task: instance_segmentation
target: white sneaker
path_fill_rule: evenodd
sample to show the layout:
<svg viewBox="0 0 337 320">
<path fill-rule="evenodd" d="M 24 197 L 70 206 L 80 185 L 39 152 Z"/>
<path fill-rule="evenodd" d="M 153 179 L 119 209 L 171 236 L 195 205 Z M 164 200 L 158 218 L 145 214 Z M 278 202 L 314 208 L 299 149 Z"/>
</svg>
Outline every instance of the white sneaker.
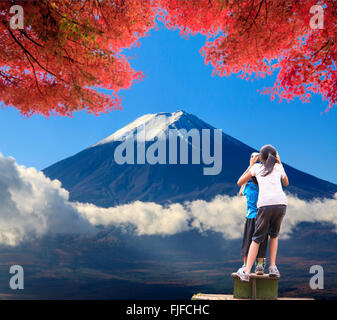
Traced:
<svg viewBox="0 0 337 320">
<path fill-rule="evenodd" d="M 255 269 L 255 273 L 258 275 L 263 275 L 264 273 L 264 266 L 260 264 L 257 264 Z"/>
<path fill-rule="evenodd" d="M 275 266 L 270 266 L 269 269 L 269 277 L 275 278 L 279 278 L 280 276 L 280 274 L 278 268 Z"/>
<path fill-rule="evenodd" d="M 251 275 L 245 272 L 243 267 L 239 269 L 238 268 L 237 274 L 239 277 L 241 281 L 245 282 L 249 282 L 250 276 Z"/>
</svg>

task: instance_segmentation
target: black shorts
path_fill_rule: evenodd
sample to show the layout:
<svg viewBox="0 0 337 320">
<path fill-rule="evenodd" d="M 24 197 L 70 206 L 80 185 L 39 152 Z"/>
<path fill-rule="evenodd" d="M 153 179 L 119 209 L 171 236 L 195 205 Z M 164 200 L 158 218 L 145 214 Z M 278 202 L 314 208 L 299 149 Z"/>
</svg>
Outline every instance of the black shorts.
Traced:
<svg viewBox="0 0 337 320">
<path fill-rule="evenodd" d="M 252 238 L 255 231 L 256 220 L 257 219 L 254 218 L 250 219 L 246 219 L 244 230 L 242 246 L 241 255 L 243 256 L 247 256 L 248 254 L 249 248 L 252 241 Z M 264 258 L 266 257 L 267 247 L 268 238 L 266 237 L 265 241 L 260 245 L 258 253 L 257 258 Z"/>
<path fill-rule="evenodd" d="M 253 235 L 252 240 L 258 243 L 263 243 L 265 239 L 266 239 L 268 235 L 272 238 L 274 238 L 278 236 L 283 218 L 286 212 L 286 205 L 271 205 L 269 206 L 265 206 L 258 208 L 258 212 L 256 218 L 255 231 Z"/>
</svg>

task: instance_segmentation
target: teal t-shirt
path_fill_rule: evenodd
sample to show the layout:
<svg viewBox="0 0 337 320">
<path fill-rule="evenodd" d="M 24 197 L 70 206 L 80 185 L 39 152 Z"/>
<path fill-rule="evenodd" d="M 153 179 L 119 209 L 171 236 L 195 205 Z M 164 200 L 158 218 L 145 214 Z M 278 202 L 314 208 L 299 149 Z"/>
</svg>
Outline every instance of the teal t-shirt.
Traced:
<svg viewBox="0 0 337 320">
<path fill-rule="evenodd" d="M 259 189 L 258 185 L 254 184 L 252 181 L 248 181 L 244 188 L 243 193 L 244 196 L 246 196 L 247 205 L 247 209 L 246 218 L 249 219 L 256 218 L 257 212 L 257 204 Z"/>
</svg>

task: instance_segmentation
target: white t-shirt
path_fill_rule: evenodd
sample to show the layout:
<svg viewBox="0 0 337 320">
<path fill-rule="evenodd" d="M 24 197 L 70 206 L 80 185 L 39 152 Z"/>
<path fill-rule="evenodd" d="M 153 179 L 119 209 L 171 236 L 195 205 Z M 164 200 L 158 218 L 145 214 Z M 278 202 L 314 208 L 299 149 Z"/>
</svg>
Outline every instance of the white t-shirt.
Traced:
<svg viewBox="0 0 337 320">
<path fill-rule="evenodd" d="M 280 204 L 287 205 L 287 198 L 282 188 L 281 179 L 283 177 L 286 175 L 283 166 L 277 163 L 275 165 L 272 172 L 266 176 L 261 176 L 264 170 L 264 166 L 260 163 L 256 163 L 251 167 L 250 171 L 251 175 L 256 177 L 259 185 L 259 193 L 258 198 L 257 207 L 272 205 L 276 205 Z"/>
</svg>

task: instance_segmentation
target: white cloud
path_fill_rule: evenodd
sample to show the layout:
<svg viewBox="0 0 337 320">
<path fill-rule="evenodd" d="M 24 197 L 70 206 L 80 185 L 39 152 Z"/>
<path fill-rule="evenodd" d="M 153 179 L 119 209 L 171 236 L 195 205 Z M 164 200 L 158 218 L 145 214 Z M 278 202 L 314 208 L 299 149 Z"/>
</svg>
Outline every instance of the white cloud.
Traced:
<svg viewBox="0 0 337 320">
<path fill-rule="evenodd" d="M 170 235 L 188 230 L 189 228 L 188 224 L 189 214 L 183 206 L 179 204 L 173 204 L 167 207 L 164 207 L 156 203 L 136 201 L 132 203 L 109 208 L 101 208 L 92 204 L 84 203 L 74 203 L 74 206 L 79 212 L 84 217 L 94 225 L 101 225 L 105 226 L 112 225 L 118 226 L 125 228 L 132 226 L 137 235 Z"/>
<path fill-rule="evenodd" d="M 150 202 L 145 203 L 138 201 L 133 203 L 110 208 L 99 208 L 92 204 L 76 203 L 74 205 L 82 215 L 94 225 L 101 225 L 105 226 L 112 225 L 121 227 L 132 226 L 136 234 L 141 235 L 145 234 L 150 235 L 170 235 L 195 228 L 201 232 L 210 231 L 221 232 L 226 239 L 234 239 L 242 237 L 245 214 L 245 201 L 243 197 L 237 196 L 233 197 L 225 196 L 217 196 L 211 201 L 198 200 L 182 204 L 173 204 L 165 206 Z M 287 212 L 282 224 L 280 236 L 284 238 L 288 237 L 292 229 L 297 223 L 302 221 L 317 222 L 329 222 L 337 225 L 337 193 L 334 198 L 330 199 L 307 201 L 301 200 L 293 196 L 289 195 Z"/>
<path fill-rule="evenodd" d="M 290 234 L 291 230 L 297 223 L 305 221 L 308 222 L 328 222 L 333 223 L 337 228 L 337 192 L 332 199 L 325 199 L 321 200 L 317 199 L 310 201 L 305 201 L 292 196 L 288 196 L 288 200 L 289 204 L 287 210 L 287 212 L 282 224 L 281 230 L 284 238 Z"/>
<path fill-rule="evenodd" d="M 222 233 L 225 238 L 233 239 L 241 237 L 243 232 L 243 227 L 245 216 L 245 202 L 243 198 L 239 196 L 232 197 L 226 196 L 218 196 L 209 202 L 201 200 L 186 203 L 187 210 L 190 211 L 193 218 L 192 226 L 201 231 L 206 231 L 210 230 Z"/>
<path fill-rule="evenodd" d="M 57 180 L 52 181 L 41 172 L 33 168 L 28 168 L 18 165 L 13 158 L 5 158 L 0 153 L 0 244 L 11 245 L 16 245 L 23 241 L 32 239 L 51 233 L 92 233 L 97 225 L 110 226 L 116 226 L 139 235 L 171 235 L 193 229 L 197 229 L 201 232 L 212 231 L 223 233 L 224 238 L 231 239 L 241 238 L 245 216 L 245 201 L 243 197 L 217 196 L 211 201 L 198 200 L 181 204 L 176 203 L 164 206 L 151 202 L 145 202 L 137 201 L 132 203 L 109 208 L 103 208 L 87 203 L 70 202 L 68 192 L 61 187 L 61 183 Z M 289 205 L 282 225 L 281 234 L 283 238 L 289 235 L 293 226 L 302 221 L 326 221 L 337 225 L 337 193 L 333 199 L 305 201 L 292 196 L 288 196 Z"/>
<path fill-rule="evenodd" d="M 69 194 L 65 189 L 61 188 L 61 183 L 56 180 L 52 181 L 46 177 L 42 172 L 38 171 L 34 168 L 28 168 L 18 165 L 13 158 L 6 158 L 0 153 L 0 244 L 11 245 L 16 245 L 23 241 L 36 238 L 48 233 L 58 233 L 87 232 L 94 230 L 91 224 L 81 217 L 74 208 L 68 201 Z"/>
</svg>

